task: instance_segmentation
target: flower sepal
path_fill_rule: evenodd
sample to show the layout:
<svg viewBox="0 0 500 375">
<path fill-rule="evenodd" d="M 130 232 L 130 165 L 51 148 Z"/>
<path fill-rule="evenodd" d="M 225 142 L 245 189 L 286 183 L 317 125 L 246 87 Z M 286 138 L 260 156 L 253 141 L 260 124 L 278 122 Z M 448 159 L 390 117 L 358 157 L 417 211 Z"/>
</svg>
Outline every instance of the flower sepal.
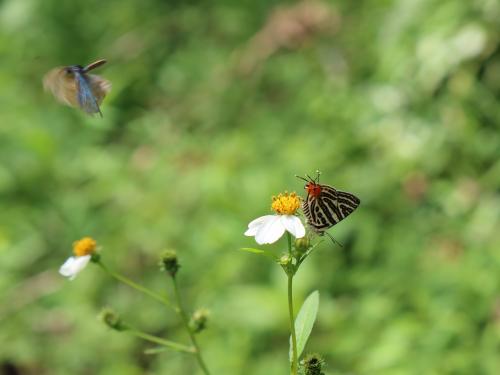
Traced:
<svg viewBox="0 0 500 375">
<path fill-rule="evenodd" d="M 96 252 L 92 254 L 91 255 L 90 261 L 94 263 L 99 263 L 101 258 L 101 257 L 100 253 Z M 96 250 L 99 251 L 99 249 Z"/>
</svg>

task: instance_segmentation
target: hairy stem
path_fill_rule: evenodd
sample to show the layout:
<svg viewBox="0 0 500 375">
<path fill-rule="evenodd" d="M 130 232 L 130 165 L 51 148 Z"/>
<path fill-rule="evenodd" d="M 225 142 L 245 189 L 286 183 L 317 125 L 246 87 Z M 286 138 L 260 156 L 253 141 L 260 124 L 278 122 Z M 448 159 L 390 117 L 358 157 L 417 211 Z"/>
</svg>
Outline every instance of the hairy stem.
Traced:
<svg viewBox="0 0 500 375">
<path fill-rule="evenodd" d="M 201 350 L 198 344 L 194 333 L 189 325 L 189 319 L 184 309 L 180 298 L 180 294 L 178 288 L 175 275 L 172 279 L 174 287 L 174 291 L 177 305 L 176 311 L 181 317 L 184 324 L 185 328 L 190 336 L 191 342 L 194 348 L 194 353 L 201 368 L 206 375 L 210 375 L 209 371 L 203 359 L 201 354 Z"/>
<path fill-rule="evenodd" d="M 293 279 L 295 272 L 290 272 L 290 270 L 287 274 L 288 278 L 288 307 L 289 311 L 290 327 L 292 342 L 292 354 L 291 371 L 291 375 L 297 375 L 298 367 L 297 344 L 295 326 L 294 319 L 293 296 Z M 288 248 L 290 256 L 292 256 L 292 240 L 291 236 L 287 231 L 288 244 Z"/>
<path fill-rule="evenodd" d="M 168 298 L 157 293 L 138 284 L 122 275 L 110 270 L 105 264 L 103 264 L 101 260 L 95 262 L 107 273 L 112 277 L 125 284 L 137 290 L 138 291 L 143 293 L 165 305 L 171 308 L 174 308 Z"/>
<path fill-rule="evenodd" d="M 192 354 L 196 353 L 194 347 L 191 347 L 181 344 L 168 340 L 163 339 L 156 336 L 151 335 L 144 332 L 133 329 L 126 330 L 126 332 L 143 339 L 163 346 L 180 352 L 184 352 Z"/>
</svg>

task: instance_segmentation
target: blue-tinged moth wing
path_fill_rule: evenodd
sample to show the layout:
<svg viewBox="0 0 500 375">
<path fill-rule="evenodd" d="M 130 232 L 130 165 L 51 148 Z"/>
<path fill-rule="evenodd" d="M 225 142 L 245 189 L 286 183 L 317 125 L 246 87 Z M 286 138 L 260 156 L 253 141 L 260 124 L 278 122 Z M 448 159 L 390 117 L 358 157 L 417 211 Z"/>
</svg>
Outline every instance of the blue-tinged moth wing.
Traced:
<svg viewBox="0 0 500 375">
<path fill-rule="evenodd" d="M 44 76 L 43 81 L 44 90 L 51 92 L 58 101 L 69 106 L 78 107 L 79 105 L 77 92 L 78 90 L 75 78 L 72 74 L 68 74 L 65 67 L 59 67 L 51 70 Z"/>
<path fill-rule="evenodd" d="M 95 68 L 105 63 L 105 60 L 99 60 L 84 68 L 79 65 L 75 65 L 55 68 L 48 72 L 44 77 L 43 81 L 44 87 L 47 91 L 51 91 L 57 100 L 67 105 L 80 108 L 87 113 L 92 114 L 98 113 L 102 116 L 99 106 L 102 102 L 104 98 L 111 89 L 111 83 L 98 75 L 87 74 L 87 71 Z"/>
<path fill-rule="evenodd" d="M 105 97 L 111 90 L 112 85 L 111 82 L 97 75 L 87 74 L 86 76 L 92 92 L 96 100 L 98 105 L 100 105 Z"/>
<path fill-rule="evenodd" d="M 83 73 L 77 72 L 75 74 L 75 80 L 77 85 L 78 93 L 78 102 L 80 107 L 87 113 L 91 114 L 98 113 L 102 115 L 99 108 L 97 100 L 94 96 L 91 87 L 89 80 Z"/>
</svg>

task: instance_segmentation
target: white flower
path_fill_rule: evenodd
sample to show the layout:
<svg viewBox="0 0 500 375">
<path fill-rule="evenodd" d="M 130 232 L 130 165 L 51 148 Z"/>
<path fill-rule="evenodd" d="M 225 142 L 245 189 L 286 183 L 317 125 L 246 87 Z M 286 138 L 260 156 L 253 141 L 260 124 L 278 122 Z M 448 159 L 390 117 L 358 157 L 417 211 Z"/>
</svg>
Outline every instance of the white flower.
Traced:
<svg viewBox="0 0 500 375">
<path fill-rule="evenodd" d="M 67 259 L 64 264 L 60 267 L 59 272 L 62 275 L 70 278 L 68 279 L 73 280 L 79 272 L 81 272 L 87 265 L 91 259 L 96 250 L 97 243 L 93 238 L 89 237 L 85 237 L 73 243 L 73 251 L 74 255 Z"/>
<path fill-rule="evenodd" d="M 72 256 L 67 259 L 64 264 L 60 267 L 59 272 L 62 275 L 70 278 L 68 279 L 73 280 L 77 275 L 80 272 L 86 267 L 90 260 L 92 256 L 90 255 L 85 255 L 83 256 Z"/>
<path fill-rule="evenodd" d="M 291 215 L 266 215 L 256 219 L 249 223 L 247 231 L 243 234 L 247 236 L 255 236 L 255 239 L 258 244 L 270 244 L 275 242 L 280 239 L 285 232 L 285 230 L 291 233 L 295 238 L 302 238 L 305 234 L 305 229 L 301 221 L 297 216 Z"/>
<path fill-rule="evenodd" d="M 302 238 L 305 234 L 305 229 L 300 219 L 295 214 L 300 207 L 300 198 L 294 193 L 290 194 L 286 192 L 272 198 L 272 203 L 271 207 L 276 213 L 276 215 L 266 215 L 258 218 L 249 223 L 247 231 L 245 233 L 246 236 L 255 236 L 255 239 L 258 244 L 270 244 L 275 242 L 287 231 L 297 238 Z"/>
</svg>

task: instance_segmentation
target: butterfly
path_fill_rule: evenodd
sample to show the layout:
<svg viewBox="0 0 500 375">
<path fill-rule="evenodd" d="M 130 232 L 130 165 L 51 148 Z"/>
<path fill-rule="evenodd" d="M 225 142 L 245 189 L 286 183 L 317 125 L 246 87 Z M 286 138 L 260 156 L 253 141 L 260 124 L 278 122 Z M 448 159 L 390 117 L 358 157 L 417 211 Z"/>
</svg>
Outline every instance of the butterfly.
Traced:
<svg viewBox="0 0 500 375">
<path fill-rule="evenodd" d="M 353 212 L 360 205 L 360 199 L 354 195 L 350 193 L 337 190 L 331 186 L 324 184 L 319 184 L 319 178 L 320 174 L 319 171 L 315 180 L 306 174 L 307 179 L 299 176 L 297 177 L 307 182 L 304 188 L 307 192 L 307 197 L 302 203 L 302 208 L 308 224 L 317 234 L 321 235 L 325 234 L 325 231 L 335 225 Z"/>
<path fill-rule="evenodd" d="M 107 80 L 99 76 L 87 73 L 90 71 L 106 63 L 106 60 L 100 59 L 84 67 L 80 65 L 74 65 L 62 67 L 58 67 L 51 70 L 44 76 L 43 83 L 45 90 L 50 91 L 60 102 L 73 107 L 78 107 L 89 114 L 99 113 L 102 118 L 102 114 L 99 107 L 104 98 L 111 91 L 111 83 Z"/>
</svg>

